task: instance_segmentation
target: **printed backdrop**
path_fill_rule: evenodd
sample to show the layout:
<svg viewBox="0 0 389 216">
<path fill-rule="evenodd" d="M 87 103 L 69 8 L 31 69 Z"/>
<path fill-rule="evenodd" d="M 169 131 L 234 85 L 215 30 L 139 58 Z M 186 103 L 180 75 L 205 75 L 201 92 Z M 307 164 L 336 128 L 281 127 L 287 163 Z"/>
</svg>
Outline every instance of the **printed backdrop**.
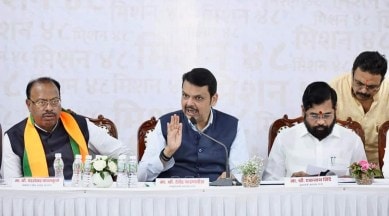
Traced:
<svg viewBox="0 0 389 216">
<path fill-rule="evenodd" d="M 10 1 L 2 0 L 0 4 L 0 120 L 4 131 L 28 115 L 25 103 L 25 88 L 28 81 L 41 76 L 51 76 L 62 83 L 62 105 L 84 115 L 95 116 L 102 114 L 115 122 L 119 132 L 119 138 L 130 146 L 136 153 L 136 133 L 139 125 L 145 120 L 180 108 L 181 84 L 181 75 L 195 67 L 206 67 L 214 73 L 218 80 L 219 101 L 216 108 L 238 117 L 244 126 L 250 153 L 267 157 L 268 130 L 271 122 L 285 114 L 295 117 L 301 114 L 300 108 L 302 92 L 308 83 L 319 80 L 328 81 L 343 73 L 349 72 L 356 55 L 365 50 L 377 50 L 389 56 L 389 0 L 383 0 L 164 0 L 125 1 L 113 0 L 18 0 Z"/>
</svg>

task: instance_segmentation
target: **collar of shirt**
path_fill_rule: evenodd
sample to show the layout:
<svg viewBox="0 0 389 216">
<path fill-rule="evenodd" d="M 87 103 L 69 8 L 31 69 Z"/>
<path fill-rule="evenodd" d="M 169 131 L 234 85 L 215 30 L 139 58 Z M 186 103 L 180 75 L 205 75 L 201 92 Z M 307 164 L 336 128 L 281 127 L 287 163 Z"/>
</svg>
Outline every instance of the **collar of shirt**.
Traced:
<svg viewBox="0 0 389 216">
<path fill-rule="evenodd" d="M 50 132 L 48 131 L 47 131 L 39 126 L 35 123 L 34 122 L 34 126 L 38 128 L 38 129 L 47 133 L 50 133 L 55 130 L 58 125 L 59 120 L 58 122 L 57 120 L 57 122 L 53 128 Z"/>
<path fill-rule="evenodd" d="M 213 122 L 213 109 L 211 108 L 210 116 L 207 124 L 202 131 L 206 130 Z M 190 119 L 188 119 L 188 122 L 193 130 L 196 131 L 198 131 L 197 127 L 191 123 Z"/>
</svg>

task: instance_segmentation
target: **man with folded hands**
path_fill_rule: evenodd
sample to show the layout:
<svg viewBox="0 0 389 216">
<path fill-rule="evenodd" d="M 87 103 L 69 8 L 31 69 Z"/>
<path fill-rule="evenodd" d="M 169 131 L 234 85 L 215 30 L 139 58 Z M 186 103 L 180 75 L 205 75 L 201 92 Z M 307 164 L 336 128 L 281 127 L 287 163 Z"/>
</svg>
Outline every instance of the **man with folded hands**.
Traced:
<svg viewBox="0 0 389 216">
<path fill-rule="evenodd" d="M 362 142 L 359 136 L 351 130 L 336 124 L 336 114 L 337 96 L 335 91 L 326 82 L 313 82 L 306 87 L 302 99 L 302 114 L 305 121 L 290 128 L 283 130 L 277 135 L 273 144 L 263 176 L 263 180 L 283 180 L 284 177 L 299 177 L 310 176 L 306 171 L 308 166 L 324 168 L 324 170 L 348 170 L 348 166 L 353 162 L 367 159 Z"/>
</svg>

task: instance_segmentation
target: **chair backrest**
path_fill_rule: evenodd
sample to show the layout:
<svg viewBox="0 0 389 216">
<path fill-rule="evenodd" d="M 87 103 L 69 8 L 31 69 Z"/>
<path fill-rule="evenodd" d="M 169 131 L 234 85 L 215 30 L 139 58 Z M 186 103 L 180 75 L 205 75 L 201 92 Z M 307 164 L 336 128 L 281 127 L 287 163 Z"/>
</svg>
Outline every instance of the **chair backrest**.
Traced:
<svg viewBox="0 0 389 216">
<path fill-rule="evenodd" d="M 269 155 L 276 136 L 281 132 L 280 131 L 286 128 L 292 127 L 297 124 L 303 122 L 303 117 L 293 118 L 295 119 L 289 119 L 286 113 L 283 117 L 283 118 L 275 120 L 270 127 L 269 131 L 268 142 L 268 155 Z M 337 124 L 338 124 L 346 128 L 348 128 L 354 131 L 361 138 L 363 145 L 365 142 L 365 137 L 364 132 L 362 127 L 358 122 L 354 121 L 349 117 L 348 117 L 346 121 L 337 119 Z"/>
<path fill-rule="evenodd" d="M 295 119 L 289 119 L 287 114 L 285 114 L 282 118 L 275 120 L 270 127 L 269 131 L 268 140 L 268 155 L 269 155 L 273 144 L 276 137 L 283 129 L 287 128 L 292 127 L 297 124 L 303 121 L 303 117 L 293 118 Z"/>
<path fill-rule="evenodd" d="M 88 117 L 83 115 L 77 114 L 84 117 L 88 119 L 93 123 L 98 126 L 102 128 L 106 129 L 107 133 L 113 137 L 117 139 L 118 138 L 118 134 L 116 126 L 114 123 L 114 122 L 100 114 L 99 114 L 97 118 Z M 67 109 L 67 112 L 74 114 L 75 114 L 75 112 L 69 109 Z"/>
<path fill-rule="evenodd" d="M 109 119 L 100 114 L 99 114 L 97 118 L 85 117 L 87 118 L 93 123 L 98 126 L 102 128 L 106 129 L 108 134 L 117 139 L 118 138 L 118 134 L 117 129 L 114 123 Z"/>
<path fill-rule="evenodd" d="M 379 161 L 379 165 L 381 169 L 384 164 L 383 157 L 384 159 L 386 145 L 387 133 L 387 132 L 389 128 L 389 121 L 386 121 L 379 127 L 378 132 L 378 147 Z"/>
<path fill-rule="evenodd" d="M 157 119 L 155 117 L 151 117 L 151 119 L 145 121 L 139 126 L 138 131 L 138 160 L 140 161 L 144 153 L 146 146 L 147 143 L 146 142 L 147 134 L 152 131 L 153 131 L 157 123 Z"/>
</svg>

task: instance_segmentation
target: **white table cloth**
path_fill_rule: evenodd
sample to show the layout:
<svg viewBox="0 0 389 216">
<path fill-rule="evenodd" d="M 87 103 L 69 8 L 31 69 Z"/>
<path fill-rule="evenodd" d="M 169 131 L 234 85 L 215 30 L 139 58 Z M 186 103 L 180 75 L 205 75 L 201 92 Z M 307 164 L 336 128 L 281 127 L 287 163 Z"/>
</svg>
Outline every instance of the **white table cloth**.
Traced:
<svg viewBox="0 0 389 216">
<path fill-rule="evenodd" d="M 152 187 L 132 188 L 118 189 L 120 188 L 97 189 L 93 188 L 89 189 L 84 188 L 40 189 L 26 188 L 18 189 L 7 187 L 0 187 L 0 214 L 6 216 L 70 216 L 74 215 L 81 216 L 116 216 L 123 215 L 146 216 L 150 215 L 183 216 L 253 215 L 306 216 L 316 215 L 320 216 L 335 215 L 343 216 L 348 215 L 385 216 L 389 215 L 389 185 L 381 185 L 361 186 L 350 183 L 336 187 L 320 188 L 286 188 L 281 185 L 262 185 L 258 188 L 228 187 L 212 187 L 204 189 L 160 188 Z"/>
</svg>

